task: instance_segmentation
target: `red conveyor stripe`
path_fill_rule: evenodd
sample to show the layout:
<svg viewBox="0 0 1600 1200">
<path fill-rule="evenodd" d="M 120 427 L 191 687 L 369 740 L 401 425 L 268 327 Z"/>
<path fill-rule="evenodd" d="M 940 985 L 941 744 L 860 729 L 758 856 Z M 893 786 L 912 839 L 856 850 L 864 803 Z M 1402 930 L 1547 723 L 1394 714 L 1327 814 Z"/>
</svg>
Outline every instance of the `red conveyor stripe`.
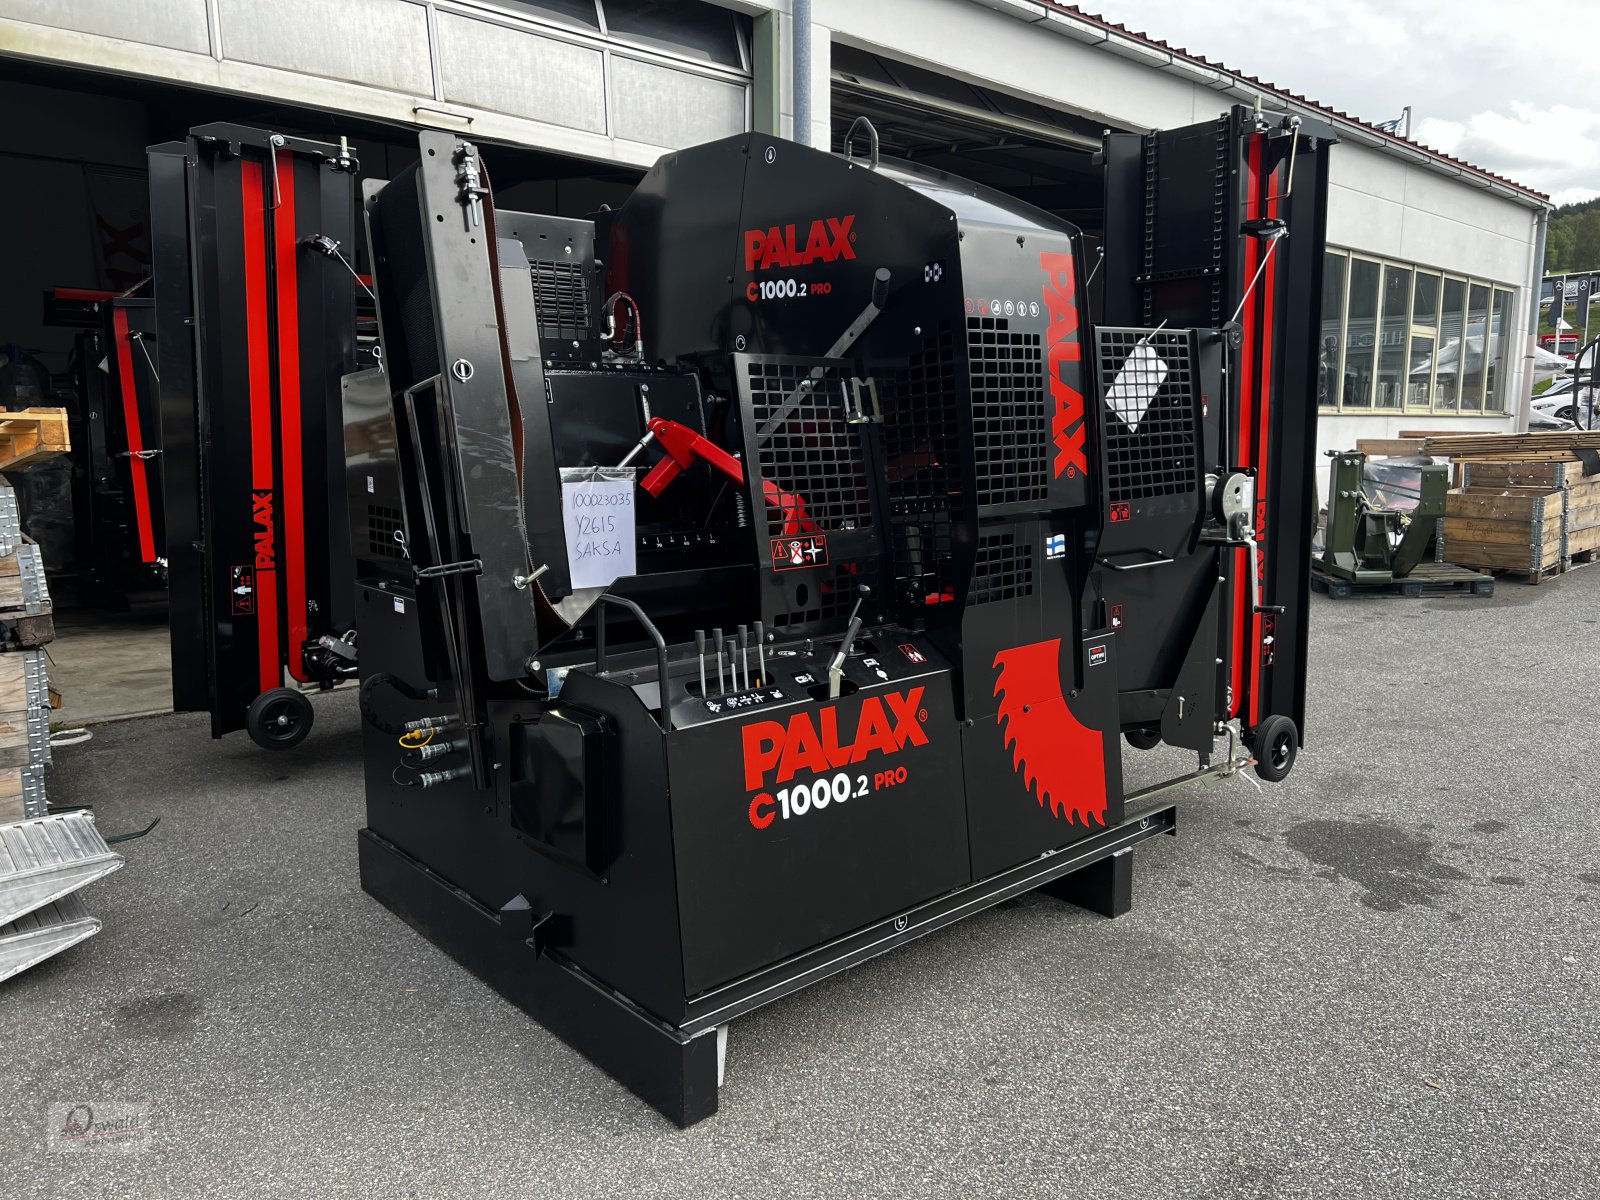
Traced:
<svg viewBox="0 0 1600 1200">
<path fill-rule="evenodd" d="M 283 149 L 275 151 L 282 195 L 274 216 L 274 230 L 279 402 L 279 426 L 282 448 L 282 519 L 286 597 L 287 649 L 289 671 L 297 680 L 307 681 L 303 652 L 308 623 L 304 520 L 302 408 L 300 358 L 295 192 L 293 152 Z"/>
<path fill-rule="evenodd" d="M 263 176 L 262 163 L 248 160 L 242 164 L 242 214 L 247 371 L 251 440 L 251 487 L 254 493 L 274 491 L 273 435 Z M 265 692 L 282 684 L 282 669 L 279 648 L 277 581 L 275 565 L 264 566 L 257 560 L 255 586 L 260 690 Z M 276 563 L 276 546 L 270 562 Z"/>
<path fill-rule="evenodd" d="M 113 326 L 121 400 L 123 408 L 136 523 L 142 562 L 154 563 L 158 558 L 154 540 L 149 483 L 146 460 L 140 455 L 146 448 L 143 441 L 131 348 L 131 338 L 127 310 L 113 307 Z"/>
<path fill-rule="evenodd" d="M 1268 456 L 1272 393 L 1272 363 L 1275 329 L 1275 279 L 1277 267 L 1276 250 L 1268 258 L 1263 272 L 1262 299 L 1261 369 L 1259 379 L 1259 399 L 1257 415 L 1256 461 L 1258 475 L 1257 515 L 1265 514 L 1269 468 Z M 1264 656 L 1262 618 L 1257 616 L 1251 677 L 1251 724 L 1258 724 L 1265 714 L 1261 711 L 1262 676 Z M 1267 574 L 1266 537 L 1269 521 L 1258 519 L 1256 523 L 1259 543 L 1264 603 L 1271 603 L 1271 598 L 1267 593 Z M 1265 181 L 1268 194 L 1265 214 L 1269 219 L 1277 216 L 1278 202 L 1272 193 L 1273 179 Z"/>
<path fill-rule="evenodd" d="M 1243 711 L 1246 671 L 1245 642 L 1247 631 L 1254 621 L 1246 621 L 1252 599 L 1248 596 L 1248 550 L 1234 550 L 1235 571 L 1231 667 L 1232 692 L 1230 715 L 1237 716 Z M 1246 303 L 1242 314 L 1242 335 L 1237 456 L 1241 466 L 1251 466 L 1255 407 L 1254 400 L 1256 335 L 1253 304 Z M 1245 183 L 1246 217 L 1254 220 L 1259 214 L 1258 183 L 1261 137 L 1255 134 L 1251 140 L 1247 155 L 1247 175 Z M 1257 269 L 1257 240 L 1247 235 L 1245 242 L 1244 269 L 1241 287 L 1248 287 Z"/>
</svg>

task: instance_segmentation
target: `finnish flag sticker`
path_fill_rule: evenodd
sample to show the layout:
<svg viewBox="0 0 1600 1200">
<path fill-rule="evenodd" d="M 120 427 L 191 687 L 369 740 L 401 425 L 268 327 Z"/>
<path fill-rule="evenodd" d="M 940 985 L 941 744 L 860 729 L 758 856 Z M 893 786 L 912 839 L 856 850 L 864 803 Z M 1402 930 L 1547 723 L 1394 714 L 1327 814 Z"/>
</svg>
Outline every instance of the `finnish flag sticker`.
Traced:
<svg viewBox="0 0 1600 1200">
<path fill-rule="evenodd" d="M 1046 546 L 1046 560 L 1060 559 L 1065 557 L 1065 534 L 1052 534 L 1047 537 Z"/>
</svg>

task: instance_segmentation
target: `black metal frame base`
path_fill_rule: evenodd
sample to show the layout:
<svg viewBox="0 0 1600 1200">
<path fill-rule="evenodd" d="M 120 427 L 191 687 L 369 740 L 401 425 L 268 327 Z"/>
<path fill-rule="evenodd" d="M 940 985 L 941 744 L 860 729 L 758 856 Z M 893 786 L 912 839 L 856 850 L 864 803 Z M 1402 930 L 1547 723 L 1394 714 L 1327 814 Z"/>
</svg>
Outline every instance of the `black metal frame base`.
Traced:
<svg viewBox="0 0 1600 1200">
<path fill-rule="evenodd" d="M 498 916 L 379 836 L 364 828 L 359 835 L 359 874 L 364 890 L 572 1047 L 683 1128 L 714 1114 L 717 1107 L 717 1051 L 715 1030 L 693 1037 L 672 1029 L 551 954 L 538 952 L 532 939 L 507 931 Z"/>
<path fill-rule="evenodd" d="M 489 909 L 368 828 L 359 834 L 359 868 L 363 889 L 571 1046 L 683 1128 L 715 1114 L 718 1100 L 717 1028 L 740 1015 L 1029 890 L 1038 889 L 1111 918 L 1131 908 L 1132 846 L 1155 835 L 1176 833 L 1176 808 L 1169 804 L 1131 814 L 1125 821 L 1052 853 L 976 883 L 694 999 L 682 1028 L 675 1028 L 639 1008 L 552 951 L 540 947 L 527 909 L 502 915 Z"/>
</svg>

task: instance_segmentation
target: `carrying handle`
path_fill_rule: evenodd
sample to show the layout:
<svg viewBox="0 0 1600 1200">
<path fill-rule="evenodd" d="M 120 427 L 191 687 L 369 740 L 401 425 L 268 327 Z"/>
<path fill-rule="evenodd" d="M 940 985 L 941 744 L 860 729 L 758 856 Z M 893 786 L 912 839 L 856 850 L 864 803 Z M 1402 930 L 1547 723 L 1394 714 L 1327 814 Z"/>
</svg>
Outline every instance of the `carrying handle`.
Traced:
<svg viewBox="0 0 1600 1200">
<path fill-rule="evenodd" d="M 1099 560 L 1102 565 L 1114 571 L 1124 572 L 1160 566 L 1171 563 L 1175 560 L 1169 556 L 1158 551 L 1147 550 L 1143 553 L 1153 554 L 1153 558 L 1143 561 L 1127 564 L 1119 564 L 1108 558 L 1103 558 Z"/>
<path fill-rule="evenodd" d="M 865 127 L 869 142 L 869 165 L 874 170 L 878 169 L 880 158 L 880 146 L 878 133 L 869 119 L 863 115 L 855 119 L 846 135 L 843 145 L 843 153 L 847 160 L 853 159 L 853 141 L 858 128 Z"/>
<path fill-rule="evenodd" d="M 671 711 L 668 693 L 668 658 L 666 642 L 654 624 L 635 601 L 608 593 L 601 594 L 596 610 L 596 668 L 603 675 L 608 669 L 606 641 L 605 604 L 613 604 L 628 610 L 655 644 L 658 674 L 658 686 L 661 710 L 661 724 L 664 730 L 672 729 Z"/>
</svg>

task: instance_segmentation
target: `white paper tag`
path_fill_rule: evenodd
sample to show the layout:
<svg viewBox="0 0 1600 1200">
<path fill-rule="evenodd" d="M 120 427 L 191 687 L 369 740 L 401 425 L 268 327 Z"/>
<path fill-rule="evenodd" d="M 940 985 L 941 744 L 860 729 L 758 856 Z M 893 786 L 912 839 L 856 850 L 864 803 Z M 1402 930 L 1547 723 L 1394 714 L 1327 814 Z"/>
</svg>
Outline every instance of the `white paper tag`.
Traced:
<svg viewBox="0 0 1600 1200">
<path fill-rule="evenodd" d="M 1169 372 L 1169 365 L 1153 350 L 1148 341 L 1142 340 L 1130 351 L 1106 395 L 1106 402 L 1131 430 L 1136 431 Z"/>
<path fill-rule="evenodd" d="M 636 516 L 634 504 L 635 477 L 632 469 L 595 468 L 589 469 L 562 469 L 563 522 L 572 589 L 607 586 L 620 576 L 636 574 Z"/>
</svg>

